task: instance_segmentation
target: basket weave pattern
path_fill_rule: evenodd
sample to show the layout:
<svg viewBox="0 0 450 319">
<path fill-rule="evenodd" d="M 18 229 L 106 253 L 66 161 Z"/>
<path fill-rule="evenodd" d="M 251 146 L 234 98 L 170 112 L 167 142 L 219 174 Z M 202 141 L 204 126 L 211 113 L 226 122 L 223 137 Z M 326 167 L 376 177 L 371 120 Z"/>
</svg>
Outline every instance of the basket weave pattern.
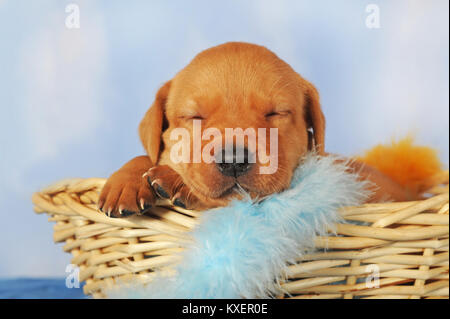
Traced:
<svg viewBox="0 0 450 319">
<path fill-rule="evenodd" d="M 337 224 L 337 233 L 329 236 L 316 238 L 317 251 L 302 257 L 297 264 L 289 266 L 283 287 L 288 293 L 281 298 L 449 298 L 449 201 L 448 170 L 435 177 L 434 187 L 427 192 L 430 196 L 423 200 L 411 202 L 368 204 L 358 207 L 347 207 L 339 211 L 344 219 L 352 222 Z M 106 180 L 98 178 L 64 180 L 34 194 L 32 198 L 36 213 L 48 213 L 50 222 L 55 222 L 53 238 L 55 242 L 65 242 L 63 250 L 73 255 L 72 263 L 80 267 L 80 280 L 85 281 L 84 292 L 96 298 L 104 297 L 103 289 L 119 281 L 134 280 L 151 281 L 155 269 L 170 270 L 179 260 L 177 253 L 182 250 L 182 244 L 189 240 L 186 233 L 196 225 L 200 213 L 175 207 L 166 201 L 160 201 L 146 216 L 135 216 L 123 219 L 110 218 L 97 211 L 96 205 L 99 194 Z"/>
</svg>

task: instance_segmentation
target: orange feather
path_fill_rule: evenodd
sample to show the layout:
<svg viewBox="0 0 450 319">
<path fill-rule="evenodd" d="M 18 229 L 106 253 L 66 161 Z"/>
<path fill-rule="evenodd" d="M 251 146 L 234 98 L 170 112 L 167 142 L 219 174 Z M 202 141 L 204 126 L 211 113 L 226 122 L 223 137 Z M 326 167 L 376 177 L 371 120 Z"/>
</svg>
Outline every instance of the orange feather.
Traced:
<svg viewBox="0 0 450 319">
<path fill-rule="evenodd" d="M 407 137 L 398 141 L 393 140 L 390 145 L 382 145 L 380 144 L 365 152 L 364 156 L 357 158 L 361 161 L 376 168 L 410 191 L 418 194 L 424 191 L 431 186 L 433 176 L 441 171 L 443 165 L 440 161 L 436 150 L 432 148 L 424 146 L 414 146 L 412 137 Z"/>
</svg>

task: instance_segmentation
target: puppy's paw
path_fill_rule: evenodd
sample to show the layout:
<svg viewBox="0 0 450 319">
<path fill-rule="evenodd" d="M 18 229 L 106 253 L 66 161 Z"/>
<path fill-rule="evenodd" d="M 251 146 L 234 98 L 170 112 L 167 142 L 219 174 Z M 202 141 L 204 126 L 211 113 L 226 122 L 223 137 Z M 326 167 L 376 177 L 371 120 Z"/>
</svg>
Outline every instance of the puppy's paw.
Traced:
<svg viewBox="0 0 450 319">
<path fill-rule="evenodd" d="M 155 192 L 160 198 L 170 199 L 174 206 L 190 209 L 197 209 L 200 203 L 198 199 L 184 183 L 180 175 L 179 175 L 167 165 L 162 165 L 160 166 L 156 166 L 150 169 L 146 174 L 148 178 L 148 182 L 152 187 Z"/>
<path fill-rule="evenodd" d="M 99 210 L 111 217 L 127 217 L 136 214 L 142 214 L 152 206 L 156 200 L 156 196 L 145 180 L 140 173 L 127 170 L 125 171 L 119 170 L 108 179 L 100 195 L 98 205 Z"/>
</svg>

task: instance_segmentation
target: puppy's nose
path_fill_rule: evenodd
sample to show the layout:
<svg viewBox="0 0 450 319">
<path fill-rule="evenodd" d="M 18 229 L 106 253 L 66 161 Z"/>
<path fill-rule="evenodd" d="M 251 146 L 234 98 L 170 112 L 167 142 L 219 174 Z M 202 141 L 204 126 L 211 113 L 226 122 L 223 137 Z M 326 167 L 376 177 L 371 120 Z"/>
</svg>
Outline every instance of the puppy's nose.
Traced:
<svg viewBox="0 0 450 319">
<path fill-rule="evenodd" d="M 243 155 L 239 158 L 237 154 L 236 148 L 233 149 L 233 154 L 227 154 L 225 150 L 222 151 L 222 160 L 216 162 L 218 169 L 223 175 L 228 176 L 237 177 L 243 175 L 248 172 L 251 168 L 253 164 L 249 162 L 249 156 L 247 148 L 240 149 Z"/>
</svg>

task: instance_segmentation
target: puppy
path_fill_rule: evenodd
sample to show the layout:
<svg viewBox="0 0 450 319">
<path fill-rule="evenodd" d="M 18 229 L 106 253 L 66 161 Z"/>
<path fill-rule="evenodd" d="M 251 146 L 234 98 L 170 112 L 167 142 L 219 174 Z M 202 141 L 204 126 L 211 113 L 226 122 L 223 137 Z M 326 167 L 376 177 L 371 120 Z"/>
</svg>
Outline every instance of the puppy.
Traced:
<svg viewBox="0 0 450 319">
<path fill-rule="evenodd" d="M 226 205 L 232 198 L 240 198 L 244 192 L 256 199 L 282 191 L 289 186 L 293 173 L 306 152 L 314 150 L 320 155 L 326 156 L 325 148 L 325 118 L 320 106 L 318 92 L 314 86 L 298 74 L 286 63 L 265 47 L 246 43 L 231 42 L 208 49 L 199 54 L 171 80 L 167 82 L 158 90 L 155 100 L 139 125 L 139 134 L 147 155 L 134 158 L 109 177 L 100 195 L 99 209 L 112 217 L 123 217 L 144 212 L 154 204 L 157 197 L 170 199 L 175 206 L 200 210 Z M 221 161 L 193 161 L 195 142 L 188 144 L 189 161 L 174 161 L 172 149 L 178 141 L 172 138 L 175 130 L 182 128 L 191 138 L 191 142 L 195 137 L 195 124 L 201 124 L 202 132 L 212 127 L 217 134 L 199 142 L 196 147 L 204 151 L 208 144 L 231 149 L 231 158 L 218 148 L 212 148 L 205 153 L 215 158 L 222 154 Z M 357 161 L 349 163 L 349 169 L 356 170 L 362 178 L 372 181 L 374 194 L 369 201 L 377 201 L 381 199 L 405 200 L 410 198 L 404 189 L 386 176 L 374 169 Z M 261 174 L 261 168 L 267 167 L 267 161 L 263 161 L 260 153 L 270 148 L 270 129 L 277 128 L 277 169 L 271 174 Z M 249 143 L 249 139 L 226 139 L 227 128 L 252 129 L 259 134 L 257 145 Z M 244 160 L 238 161 L 236 155 L 240 149 Z"/>
</svg>

